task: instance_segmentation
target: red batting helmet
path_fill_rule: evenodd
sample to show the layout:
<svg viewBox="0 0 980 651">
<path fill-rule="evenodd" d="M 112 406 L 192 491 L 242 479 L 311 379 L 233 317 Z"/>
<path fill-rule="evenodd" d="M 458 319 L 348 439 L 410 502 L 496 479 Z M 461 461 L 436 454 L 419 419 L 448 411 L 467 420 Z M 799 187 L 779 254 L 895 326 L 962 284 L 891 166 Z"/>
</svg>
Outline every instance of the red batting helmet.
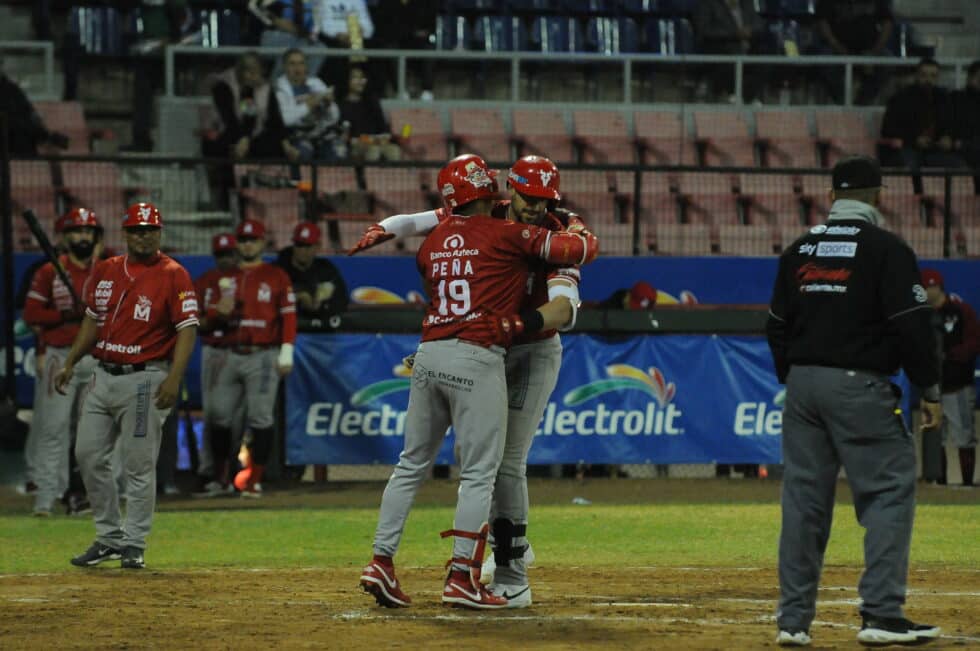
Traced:
<svg viewBox="0 0 980 651">
<path fill-rule="evenodd" d="M 239 224 L 236 231 L 237 237 L 240 239 L 245 238 L 260 239 L 264 239 L 266 233 L 266 229 L 263 223 L 254 219 L 246 219 Z"/>
<path fill-rule="evenodd" d="M 521 158 L 515 162 L 508 174 L 508 183 L 518 192 L 524 195 L 558 201 L 561 197 L 559 192 L 560 176 L 558 169 L 554 163 L 548 158 L 533 155 L 529 155 Z"/>
<path fill-rule="evenodd" d="M 126 215 L 122 224 L 123 228 L 134 227 L 162 227 L 162 217 L 159 211 L 153 204 L 146 202 L 141 202 L 132 205 L 126 210 Z"/>
<path fill-rule="evenodd" d="M 234 233 L 221 233 L 216 235 L 212 239 L 212 251 L 215 255 L 226 252 L 235 250 L 237 243 Z"/>
<path fill-rule="evenodd" d="M 62 232 L 74 228 L 91 227 L 102 231 L 102 227 L 93 211 L 85 208 L 75 208 L 70 211 L 61 217 L 56 224 L 56 232 Z"/>
<path fill-rule="evenodd" d="M 492 199 L 497 191 L 496 172 L 489 169 L 486 163 L 481 157 L 471 154 L 464 154 L 453 159 L 438 173 L 437 183 L 441 194 L 446 205 L 450 210 L 480 199 Z"/>
</svg>

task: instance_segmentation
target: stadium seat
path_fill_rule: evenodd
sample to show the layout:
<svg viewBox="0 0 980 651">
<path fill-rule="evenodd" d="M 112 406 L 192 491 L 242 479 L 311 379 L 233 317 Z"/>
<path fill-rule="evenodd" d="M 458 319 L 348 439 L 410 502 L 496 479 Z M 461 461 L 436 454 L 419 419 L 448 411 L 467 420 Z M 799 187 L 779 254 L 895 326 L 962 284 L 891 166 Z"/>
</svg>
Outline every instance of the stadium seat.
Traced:
<svg viewBox="0 0 980 651">
<path fill-rule="evenodd" d="M 612 223 L 628 221 L 629 216 L 623 208 L 625 202 L 619 199 L 616 174 L 611 172 L 583 170 L 567 170 L 561 173 L 561 183 L 562 205 L 582 215 L 589 225 L 601 223 Z"/>
<path fill-rule="evenodd" d="M 60 132 L 69 138 L 67 154 L 87 154 L 91 152 L 90 141 L 90 132 L 86 124 L 83 108 L 80 102 L 76 101 L 52 102 L 39 101 L 34 104 L 35 108 L 46 126 L 50 130 Z"/>
<path fill-rule="evenodd" d="M 717 226 L 719 247 L 718 251 L 719 255 L 736 256 L 774 256 L 774 230 L 767 225 L 725 225 Z"/>
<path fill-rule="evenodd" d="M 630 18 L 593 15 L 587 19 L 585 33 L 586 49 L 602 54 L 613 55 L 620 53 L 638 52 L 640 43 L 640 32 L 635 21 Z"/>
<path fill-rule="evenodd" d="M 737 196 L 733 191 L 736 186 L 736 180 L 729 175 L 694 172 L 686 172 L 678 174 L 678 187 L 681 200 L 681 222 L 689 224 L 739 224 L 742 220 Z"/>
<path fill-rule="evenodd" d="M 686 54 L 694 53 L 694 35 L 690 24 L 686 19 L 663 17 L 651 17 L 646 19 L 642 29 L 643 33 L 644 49 L 648 52 L 665 55 Z"/>
<path fill-rule="evenodd" d="M 561 111 L 516 109 L 513 112 L 513 136 L 520 143 L 520 155 L 536 154 L 548 157 L 558 164 L 576 162 L 572 137 L 567 132 L 564 116 Z"/>
<path fill-rule="evenodd" d="M 711 254 L 712 248 L 710 230 L 707 224 L 661 224 L 653 226 L 654 242 L 654 249 L 658 255 L 706 256 Z"/>
<path fill-rule="evenodd" d="M 743 174 L 739 176 L 738 186 L 740 195 L 746 202 L 748 224 L 765 224 L 803 227 L 804 215 L 799 198 L 794 189 L 798 181 L 795 177 L 783 174 Z"/>
<path fill-rule="evenodd" d="M 786 250 L 799 238 L 809 231 L 809 226 L 783 226 L 778 229 L 778 244 L 781 252 Z"/>
<path fill-rule="evenodd" d="M 107 244 L 116 248 L 122 245 L 121 218 L 127 206 L 127 195 L 120 182 L 120 171 L 114 163 L 69 161 L 62 163 L 62 176 L 63 184 L 60 190 L 64 203 L 64 208 L 85 207 L 95 211 L 104 227 Z"/>
<path fill-rule="evenodd" d="M 755 111 L 756 129 L 756 136 L 762 148 L 763 160 L 767 167 L 800 167 L 811 168 L 819 165 L 815 140 L 811 137 L 806 113 L 799 110 L 794 111 Z"/>
<path fill-rule="evenodd" d="M 505 52 L 526 49 L 527 36 L 522 21 L 517 17 L 506 15 L 483 15 L 475 17 L 473 33 L 474 49 L 490 52 Z"/>
<path fill-rule="evenodd" d="M 599 239 L 602 255 L 607 256 L 633 256 L 633 224 L 596 223 L 595 226 L 590 226 Z M 641 244 L 640 253 L 645 254 L 643 245 Z M 641 243 L 646 239 L 641 232 Z"/>
<path fill-rule="evenodd" d="M 374 214 L 377 220 L 396 214 L 405 214 L 429 210 L 435 207 L 431 194 L 433 189 L 427 170 L 416 168 L 399 168 L 365 167 L 364 171 L 366 186 L 374 200 Z"/>
<path fill-rule="evenodd" d="M 10 161 L 11 194 L 13 229 L 13 243 L 16 251 L 37 250 L 38 246 L 21 215 L 25 210 L 32 210 L 49 236 L 53 236 L 54 224 L 58 216 L 55 193 L 52 182 L 50 163 L 43 161 Z"/>
<path fill-rule="evenodd" d="M 806 224 L 811 225 L 822 223 L 826 221 L 831 204 L 828 194 L 831 187 L 831 177 L 822 175 L 808 175 L 804 174 L 800 177 L 802 191 L 801 196 L 804 206 Z"/>
<path fill-rule="evenodd" d="M 242 12 L 233 8 L 213 8 L 200 10 L 197 16 L 201 27 L 201 46 L 208 47 L 236 46 L 242 44 Z"/>
<path fill-rule="evenodd" d="M 402 134 L 401 145 L 407 159 L 415 160 L 444 162 L 447 158 L 446 140 L 441 118 L 436 110 L 431 108 L 392 108 L 389 112 L 389 120 L 393 134 Z"/>
<path fill-rule="evenodd" d="M 973 258 L 980 257 L 980 226 L 964 227 L 961 231 L 961 240 L 963 245 L 962 252 L 964 256 Z"/>
<path fill-rule="evenodd" d="M 528 38 L 528 49 L 551 53 L 584 52 L 585 46 L 580 26 L 574 17 L 554 15 L 543 15 L 533 19 L 531 28 Z"/>
<path fill-rule="evenodd" d="M 891 176 L 887 175 L 882 178 L 885 188 L 881 194 L 879 209 L 889 225 L 914 226 L 928 226 L 930 222 L 928 211 L 928 203 L 924 201 L 922 196 L 915 193 L 912 188 L 910 176 Z"/>
<path fill-rule="evenodd" d="M 123 36 L 126 25 L 125 15 L 122 11 L 112 7 L 92 6 L 71 6 L 68 21 L 67 32 L 77 38 L 82 50 L 86 53 L 92 55 L 121 56 L 126 54 L 126 47 Z"/>
<path fill-rule="evenodd" d="M 676 176 L 662 172 L 645 172 L 641 178 L 639 214 L 641 221 L 652 224 L 663 223 L 680 223 L 680 205 L 677 192 L 678 180 Z M 631 173 L 621 171 L 619 185 L 621 192 L 632 192 L 633 179 Z"/>
<path fill-rule="evenodd" d="M 643 111 L 634 113 L 634 130 L 641 157 L 641 163 L 649 165 L 692 165 L 696 163 L 695 150 L 685 133 L 682 114 L 672 111 Z"/>
<path fill-rule="evenodd" d="M 876 155 L 877 134 L 873 137 L 869 135 L 864 112 L 841 110 L 816 110 L 815 115 L 817 142 L 821 152 L 821 164 L 825 167 L 832 167 L 840 158 L 851 154 Z"/>
<path fill-rule="evenodd" d="M 756 166 L 755 144 L 749 133 L 749 126 L 742 112 L 726 111 L 695 111 L 694 116 L 695 130 L 701 163 L 706 166 Z"/>
<path fill-rule="evenodd" d="M 936 259 L 943 258 L 943 229 L 936 227 L 910 226 L 904 225 L 892 225 L 888 228 L 902 237 L 909 245 L 919 259 Z"/>
<path fill-rule="evenodd" d="M 465 16 L 451 15 L 438 15 L 436 19 L 436 47 L 441 50 L 468 50 L 473 39 L 472 28 Z"/>
<path fill-rule="evenodd" d="M 290 245 L 293 227 L 306 217 L 303 196 L 296 188 L 250 188 L 239 189 L 239 197 L 243 219 L 257 219 L 265 224 L 270 248 L 279 248 Z"/>
<path fill-rule="evenodd" d="M 577 110 L 573 113 L 575 135 L 581 149 L 583 163 L 604 164 L 613 164 L 617 163 L 632 164 L 636 162 L 634 139 L 629 134 L 625 116 L 620 111 L 603 111 Z"/>
<path fill-rule="evenodd" d="M 510 138 L 501 113 L 498 109 L 456 108 L 450 110 L 450 138 L 456 142 L 456 154 L 474 153 L 479 155 L 489 162 L 511 163 L 514 159 Z"/>
</svg>

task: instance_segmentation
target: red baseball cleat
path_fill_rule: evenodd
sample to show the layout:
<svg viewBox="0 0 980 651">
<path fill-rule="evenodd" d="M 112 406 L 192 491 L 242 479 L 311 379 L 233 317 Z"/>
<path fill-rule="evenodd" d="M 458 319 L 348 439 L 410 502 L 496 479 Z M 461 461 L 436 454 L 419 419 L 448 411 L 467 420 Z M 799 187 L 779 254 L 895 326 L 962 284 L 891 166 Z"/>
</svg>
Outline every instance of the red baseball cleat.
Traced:
<svg viewBox="0 0 980 651">
<path fill-rule="evenodd" d="M 411 604 L 411 598 L 402 591 L 398 580 L 395 575 L 394 567 L 383 564 L 375 560 L 365 567 L 360 578 L 360 584 L 364 591 L 373 595 L 379 605 L 390 608 L 407 607 Z"/>
<path fill-rule="evenodd" d="M 454 571 L 447 578 L 442 597 L 442 602 L 447 605 L 473 609 L 500 609 L 508 607 L 508 600 L 504 597 L 495 595 L 487 591 L 486 587 L 478 582 L 474 582 L 467 573 Z"/>
</svg>

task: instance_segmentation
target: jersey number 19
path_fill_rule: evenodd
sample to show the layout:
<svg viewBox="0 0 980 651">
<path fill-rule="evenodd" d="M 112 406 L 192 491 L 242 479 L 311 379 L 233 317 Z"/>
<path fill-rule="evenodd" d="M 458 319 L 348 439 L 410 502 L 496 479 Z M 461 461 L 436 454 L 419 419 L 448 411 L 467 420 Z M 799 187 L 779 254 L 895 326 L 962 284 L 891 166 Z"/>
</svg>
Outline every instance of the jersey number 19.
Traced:
<svg viewBox="0 0 980 651">
<path fill-rule="evenodd" d="M 438 283 L 438 313 L 443 316 L 448 316 L 451 311 L 453 315 L 460 316 L 466 316 L 471 310 L 470 290 L 468 281 L 461 279 L 453 280 L 448 283 L 448 301 L 446 296 L 447 286 L 447 281 L 444 279 Z"/>
</svg>

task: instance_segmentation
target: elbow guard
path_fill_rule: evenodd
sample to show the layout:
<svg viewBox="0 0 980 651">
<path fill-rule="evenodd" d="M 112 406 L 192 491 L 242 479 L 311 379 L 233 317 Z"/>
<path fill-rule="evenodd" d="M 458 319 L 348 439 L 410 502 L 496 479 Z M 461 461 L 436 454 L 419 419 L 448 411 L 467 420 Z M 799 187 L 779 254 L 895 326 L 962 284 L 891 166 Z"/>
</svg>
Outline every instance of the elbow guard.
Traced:
<svg viewBox="0 0 980 651">
<path fill-rule="evenodd" d="M 597 257 L 599 250 L 598 238 L 590 232 L 579 233 L 559 232 L 550 232 L 545 244 L 543 258 L 552 264 L 569 265 L 580 265 L 587 264 Z"/>
</svg>

